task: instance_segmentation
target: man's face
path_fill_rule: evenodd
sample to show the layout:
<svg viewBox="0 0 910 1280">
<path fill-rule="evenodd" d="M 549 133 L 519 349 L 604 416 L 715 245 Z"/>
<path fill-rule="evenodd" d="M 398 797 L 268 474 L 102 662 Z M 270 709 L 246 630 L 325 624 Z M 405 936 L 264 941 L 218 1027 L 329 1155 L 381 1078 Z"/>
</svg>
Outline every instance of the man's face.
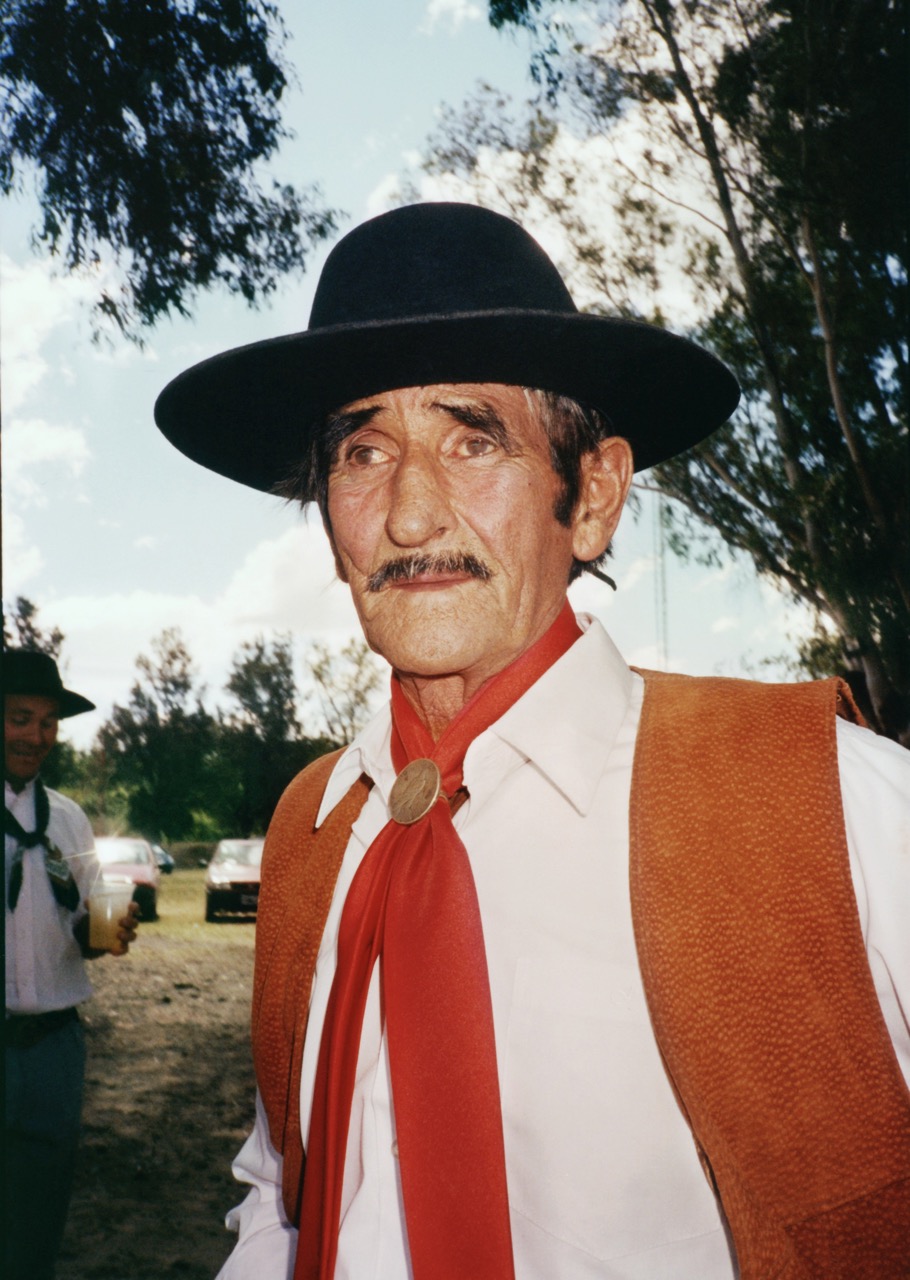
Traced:
<svg viewBox="0 0 910 1280">
<path fill-rule="evenodd" d="M 457 384 L 403 389 L 368 397 L 345 406 L 338 415 L 348 430 L 331 465 L 328 489 L 329 530 L 340 576 L 349 583 L 367 640 L 402 676 L 464 676 L 467 696 L 536 641 L 555 619 L 564 601 L 573 554 L 589 560 L 606 546 L 591 550 L 576 513 L 566 528 L 553 515 L 560 482 L 553 471 L 546 434 L 520 388 L 495 384 Z"/>
<path fill-rule="evenodd" d="M 42 696 L 13 694 L 5 697 L 4 731 L 5 737 L 5 766 L 7 778 L 14 783 L 26 783 L 36 776 L 57 739 L 59 719 L 59 704 L 56 699 Z"/>
</svg>

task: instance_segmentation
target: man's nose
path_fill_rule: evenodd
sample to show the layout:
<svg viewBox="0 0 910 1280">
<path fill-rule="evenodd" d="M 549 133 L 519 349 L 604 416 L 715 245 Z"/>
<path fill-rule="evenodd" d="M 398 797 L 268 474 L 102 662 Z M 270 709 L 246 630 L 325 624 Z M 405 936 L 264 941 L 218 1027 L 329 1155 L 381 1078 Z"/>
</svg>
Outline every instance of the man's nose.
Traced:
<svg viewBox="0 0 910 1280">
<path fill-rule="evenodd" d="M 396 545 L 410 547 L 423 546 L 437 537 L 445 535 L 454 526 L 454 518 L 447 489 L 446 478 L 438 461 L 421 449 L 406 452 L 399 460 L 392 483 L 386 527 L 389 538 Z"/>
</svg>

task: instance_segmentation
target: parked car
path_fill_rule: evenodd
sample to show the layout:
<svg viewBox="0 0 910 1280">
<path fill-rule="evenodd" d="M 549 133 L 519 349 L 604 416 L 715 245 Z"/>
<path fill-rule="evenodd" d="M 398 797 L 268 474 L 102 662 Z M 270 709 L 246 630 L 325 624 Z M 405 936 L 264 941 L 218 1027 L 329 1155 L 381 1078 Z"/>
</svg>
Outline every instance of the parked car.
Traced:
<svg viewBox="0 0 910 1280">
<path fill-rule="evenodd" d="M 140 919 L 150 921 L 158 919 L 157 902 L 160 873 L 154 853 L 148 841 L 137 837 L 98 837 L 95 842 L 95 848 L 104 876 L 112 878 L 128 878 L 134 882 L 133 900 L 139 905 Z"/>
<path fill-rule="evenodd" d="M 250 839 L 227 839 L 219 842 L 209 863 L 205 880 L 205 921 L 214 921 L 219 913 L 257 913 L 260 879 L 260 866 L 264 842 L 262 838 Z"/>
<path fill-rule="evenodd" d="M 152 843 L 151 847 L 160 871 L 164 874 L 171 874 L 176 866 L 175 860 L 171 854 L 161 845 L 157 843 Z"/>
</svg>

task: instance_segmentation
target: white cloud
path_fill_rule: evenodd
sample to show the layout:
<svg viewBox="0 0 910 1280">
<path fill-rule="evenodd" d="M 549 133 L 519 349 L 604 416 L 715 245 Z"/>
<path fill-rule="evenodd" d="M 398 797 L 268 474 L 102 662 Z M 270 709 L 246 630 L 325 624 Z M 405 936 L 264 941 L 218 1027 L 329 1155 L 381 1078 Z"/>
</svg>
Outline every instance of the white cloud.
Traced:
<svg viewBox="0 0 910 1280">
<path fill-rule="evenodd" d="M 89 281 L 72 277 L 55 278 L 49 261 L 37 259 L 26 264 L 17 264 L 6 255 L 0 255 L 0 285 L 2 289 L 2 310 L 0 314 L 0 330 L 2 334 L 2 370 L 4 405 L 7 416 L 20 410 L 48 372 L 49 366 L 42 354 L 42 349 L 51 333 L 62 326 L 74 324 L 84 304 L 95 294 L 95 284 Z"/>
<path fill-rule="evenodd" d="M 401 184 L 400 173 L 394 172 L 386 175 L 374 186 L 367 197 L 365 204 L 366 217 L 371 218 L 387 211 L 397 202 Z"/>
<path fill-rule="evenodd" d="M 337 580 L 331 551 L 321 526 L 315 521 L 297 523 L 276 538 L 262 542 L 249 553 L 216 604 L 217 611 L 232 627 L 289 630 L 299 635 L 330 632 L 348 633 L 359 629 L 348 589 Z"/>
<path fill-rule="evenodd" d="M 454 34 L 467 22 L 483 21 L 484 13 L 480 6 L 468 0 L 429 0 L 422 23 L 419 28 L 422 34 L 432 34 L 437 27 L 445 23 L 450 34 Z"/>
<path fill-rule="evenodd" d="M 725 615 L 715 619 L 712 623 L 710 628 L 712 633 L 716 634 L 739 629 L 741 624 L 739 619 L 729 615 Z"/>
<path fill-rule="evenodd" d="M 135 549 L 144 550 L 153 550 L 158 547 L 160 541 L 156 536 L 150 535 L 144 535 L 134 540 L 132 545 Z"/>
<path fill-rule="evenodd" d="M 654 557 L 649 555 L 637 555 L 624 571 L 618 581 L 618 585 L 626 594 L 641 581 L 652 577 L 654 572 Z"/>
<path fill-rule="evenodd" d="M 13 420 L 5 429 L 3 441 L 3 460 L 6 486 L 21 499 L 41 505 L 44 501 L 41 477 L 34 473 L 56 464 L 66 467 L 72 476 L 79 477 L 91 455 L 85 435 L 80 429 L 68 424 L 53 424 L 39 418 Z"/>
<path fill-rule="evenodd" d="M 101 596 L 70 596 L 42 602 L 42 626 L 59 626 L 66 636 L 64 650 L 73 686 L 95 702 L 99 709 L 67 724 L 69 736 L 80 747 L 88 746 L 115 703 L 125 704 L 136 676 L 135 659 L 140 654 L 151 654 L 151 643 L 165 628 L 179 627 L 207 692 L 207 705 L 224 702 L 222 690 L 234 655 L 244 640 L 290 631 L 299 657 L 314 638 L 338 647 L 352 635 L 361 634 L 347 587 L 337 581 L 328 542 L 318 523 L 299 523 L 276 538 L 263 541 L 250 552 L 220 595 L 208 601 L 195 594 L 180 595 L 141 590 L 117 592 Z"/>
<path fill-rule="evenodd" d="M 3 502 L 3 548 L 4 554 L 3 577 L 3 599 L 11 601 L 20 594 L 25 594 L 26 584 L 37 576 L 44 567 L 45 561 L 39 549 L 28 541 L 23 520 L 19 514 L 11 510 L 9 502 Z"/>
<path fill-rule="evenodd" d="M 761 622 L 752 629 L 748 639 L 769 650 L 793 648 L 796 641 L 809 638 L 814 632 L 814 618 L 810 609 L 803 603 L 795 601 L 763 577 L 757 583 L 761 600 Z"/>
</svg>

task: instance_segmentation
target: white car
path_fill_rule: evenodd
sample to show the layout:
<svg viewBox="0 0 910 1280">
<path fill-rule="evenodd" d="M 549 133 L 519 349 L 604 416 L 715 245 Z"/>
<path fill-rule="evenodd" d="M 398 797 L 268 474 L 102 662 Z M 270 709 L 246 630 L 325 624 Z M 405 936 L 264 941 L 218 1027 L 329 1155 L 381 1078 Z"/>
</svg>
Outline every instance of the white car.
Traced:
<svg viewBox="0 0 910 1280">
<path fill-rule="evenodd" d="M 257 914 L 261 863 L 264 838 L 247 839 L 227 839 L 219 842 L 208 866 L 205 881 L 205 920 L 211 922 L 221 913 Z"/>
</svg>

